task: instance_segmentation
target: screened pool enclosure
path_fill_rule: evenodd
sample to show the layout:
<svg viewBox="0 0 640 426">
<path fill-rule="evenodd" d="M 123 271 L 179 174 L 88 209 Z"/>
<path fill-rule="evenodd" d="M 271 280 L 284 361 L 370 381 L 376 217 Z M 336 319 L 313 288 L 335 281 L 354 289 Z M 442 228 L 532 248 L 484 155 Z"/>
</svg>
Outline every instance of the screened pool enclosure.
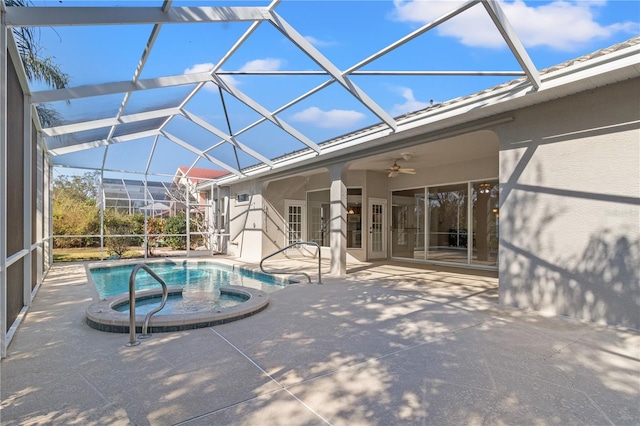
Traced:
<svg viewBox="0 0 640 426">
<path fill-rule="evenodd" d="M 616 216 L 614 203 L 637 206 L 637 182 L 630 180 L 637 168 L 637 121 L 637 86 L 640 40 L 622 33 L 549 56 L 544 48 L 527 49 L 507 17 L 507 6 L 538 13 L 543 7 L 532 1 L 400 2 L 251 1 L 241 2 L 162 0 L 144 2 L 124 0 L 114 7 L 101 3 L 34 0 L 29 2 L 0 2 L 0 285 L 0 348 L 3 354 L 53 261 L 53 246 L 75 237 L 108 255 L 110 244 L 133 247 L 142 255 L 183 245 L 182 252 L 221 253 L 253 264 L 292 241 L 307 240 L 320 244 L 333 276 L 347 275 L 347 260 L 372 261 L 400 260 L 500 272 L 501 298 L 511 305 L 540 310 L 527 294 L 548 288 L 535 266 L 571 277 L 581 273 L 572 259 L 588 258 L 587 243 L 598 227 L 637 236 L 636 210 Z M 54 183 L 57 176 L 98 173 L 98 192 L 87 202 L 86 228 L 81 232 L 56 232 L 54 212 Z M 32 75 L 33 52 L 56 61 L 69 80 L 45 83 Z M 566 209 L 538 225 L 526 219 L 551 196 L 550 209 L 566 204 Z M 541 299 L 553 311 L 580 317 L 580 309 L 550 293 Z M 451 36 L 447 28 L 463 28 L 461 37 Z M 481 27 L 481 40 L 465 36 Z M 428 3 L 422 15 L 409 12 Z"/>
</svg>

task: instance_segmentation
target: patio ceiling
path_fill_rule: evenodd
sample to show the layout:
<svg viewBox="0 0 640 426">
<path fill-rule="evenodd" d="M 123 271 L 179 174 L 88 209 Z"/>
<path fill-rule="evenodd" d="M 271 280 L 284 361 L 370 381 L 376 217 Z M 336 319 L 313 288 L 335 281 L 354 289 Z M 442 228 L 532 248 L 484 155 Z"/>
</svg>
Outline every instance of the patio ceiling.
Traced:
<svg viewBox="0 0 640 426">
<path fill-rule="evenodd" d="M 95 38 L 104 40 L 106 27 L 113 41 L 102 64 L 87 63 L 69 72 L 73 81 L 100 81 L 50 91 L 31 83 L 31 103 L 57 110 L 60 124 L 41 129 L 53 166 L 170 177 L 180 165 L 223 170 L 238 178 L 247 177 L 247 170 L 271 170 L 298 157 L 323 156 L 328 140 L 359 129 L 362 125 L 321 133 L 290 122 L 284 112 L 309 105 L 309 99 L 321 97 L 335 99 L 334 110 L 357 110 L 366 117 L 365 126 L 381 126 L 389 133 L 399 132 L 398 123 L 402 116 L 392 116 L 391 108 L 376 101 L 376 83 L 368 79 L 453 77 L 458 78 L 494 77 L 491 84 L 523 76 L 535 90 L 540 86 L 539 74 L 497 2 L 492 0 L 471 0 L 454 8 L 448 13 L 410 32 L 390 40 L 386 45 L 350 65 L 336 64 L 276 10 L 282 6 L 279 1 L 257 6 L 228 7 L 208 6 L 201 2 L 195 7 L 179 5 L 177 1 L 168 0 L 153 6 L 99 7 L 6 7 L 6 22 L 9 27 L 45 27 L 64 33 L 59 39 L 75 38 L 73 28 L 95 28 Z M 518 70 L 493 70 L 428 69 L 418 60 L 414 69 L 371 69 L 377 64 L 393 64 L 393 52 L 421 38 L 438 26 L 473 7 L 483 8 L 503 38 Z M 260 70 L 243 67 L 243 46 L 258 44 L 265 37 L 275 35 L 284 41 L 271 43 L 266 48 L 280 56 L 292 55 L 306 64 L 302 68 Z M 200 24 L 203 39 L 211 38 L 210 51 L 202 55 L 209 67 L 196 68 L 193 63 L 175 64 L 179 59 L 175 49 L 187 49 L 191 40 L 180 40 L 180 27 Z M 164 75 L 146 71 L 150 62 L 162 62 L 167 70 L 195 68 L 187 72 Z M 294 80 L 305 81 L 303 91 L 293 92 L 288 88 Z M 268 95 L 256 96 L 249 91 L 257 85 L 269 89 Z M 239 79 L 252 78 L 254 82 L 245 93 Z M 132 61 L 131 45 L 140 59 Z M 77 50 L 78 59 L 82 58 L 83 51 Z M 204 40 L 192 40 L 200 46 Z M 326 7 L 338 7 L 332 2 Z"/>
</svg>

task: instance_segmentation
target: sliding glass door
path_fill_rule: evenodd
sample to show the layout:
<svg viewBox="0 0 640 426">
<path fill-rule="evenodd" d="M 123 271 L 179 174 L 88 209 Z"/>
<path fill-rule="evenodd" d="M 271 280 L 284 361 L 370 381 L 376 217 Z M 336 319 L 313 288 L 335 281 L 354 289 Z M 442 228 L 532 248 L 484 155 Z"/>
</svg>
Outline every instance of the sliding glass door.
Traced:
<svg viewBox="0 0 640 426">
<path fill-rule="evenodd" d="M 396 257 L 420 259 L 425 259 L 425 188 L 396 191 L 392 192 L 391 256 Z"/>
<path fill-rule="evenodd" d="M 437 261 L 460 263 L 468 263 L 468 255 L 467 251 L 468 243 L 468 183 L 427 188 L 428 190 L 429 233 L 427 259 Z"/>
</svg>

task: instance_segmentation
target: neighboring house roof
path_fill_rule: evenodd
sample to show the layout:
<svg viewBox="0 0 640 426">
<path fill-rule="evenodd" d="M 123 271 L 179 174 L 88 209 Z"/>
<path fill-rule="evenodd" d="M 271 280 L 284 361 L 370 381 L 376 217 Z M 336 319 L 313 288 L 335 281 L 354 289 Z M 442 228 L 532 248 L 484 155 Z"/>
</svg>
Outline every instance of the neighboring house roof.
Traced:
<svg viewBox="0 0 640 426">
<path fill-rule="evenodd" d="M 187 177 L 191 182 L 196 183 L 203 183 L 207 181 L 213 180 L 228 174 L 228 172 L 224 170 L 218 170 L 202 168 L 191 168 L 184 166 L 179 166 L 176 172 L 176 178 Z"/>
</svg>

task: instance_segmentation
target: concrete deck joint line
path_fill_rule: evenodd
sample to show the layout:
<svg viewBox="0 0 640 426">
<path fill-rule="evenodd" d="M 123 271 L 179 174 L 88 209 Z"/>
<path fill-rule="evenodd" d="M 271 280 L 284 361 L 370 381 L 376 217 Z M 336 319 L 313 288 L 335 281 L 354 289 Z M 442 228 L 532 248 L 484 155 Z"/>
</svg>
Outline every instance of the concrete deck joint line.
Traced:
<svg viewBox="0 0 640 426">
<path fill-rule="evenodd" d="M 210 328 L 211 331 L 223 340 L 250 362 L 272 381 L 288 393 L 292 397 L 295 399 L 316 416 L 324 422 L 329 425 L 331 425 L 331 423 L 314 410 L 314 409 L 301 400 L 295 395 L 291 391 L 281 384 L 261 367 L 251 358 L 218 332 L 212 328 Z"/>
</svg>

